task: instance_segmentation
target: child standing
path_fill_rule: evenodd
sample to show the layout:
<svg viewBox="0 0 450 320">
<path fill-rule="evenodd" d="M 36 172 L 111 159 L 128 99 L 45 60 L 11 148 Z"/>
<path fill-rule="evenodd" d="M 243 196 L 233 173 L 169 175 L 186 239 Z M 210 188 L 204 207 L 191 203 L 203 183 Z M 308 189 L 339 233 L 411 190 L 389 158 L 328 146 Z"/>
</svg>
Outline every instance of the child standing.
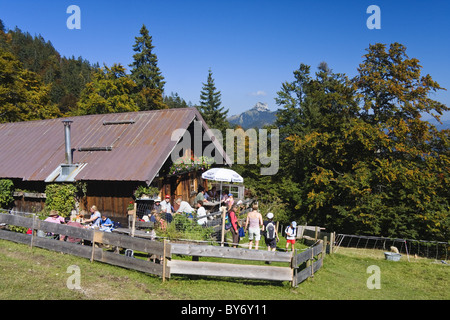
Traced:
<svg viewBox="0 0 450 320">
<path fill-rule="evenodd" d="M 286 237 L 286 251 L 288 251 L 289 244 L 291 244 L 291 248 L 293 252 L 294 250 L 294 248 L 296 236 L 296 227 L 297 225 L 295 221 L 292 221 L 290 225 L 285 229 Z"/>
</svg>

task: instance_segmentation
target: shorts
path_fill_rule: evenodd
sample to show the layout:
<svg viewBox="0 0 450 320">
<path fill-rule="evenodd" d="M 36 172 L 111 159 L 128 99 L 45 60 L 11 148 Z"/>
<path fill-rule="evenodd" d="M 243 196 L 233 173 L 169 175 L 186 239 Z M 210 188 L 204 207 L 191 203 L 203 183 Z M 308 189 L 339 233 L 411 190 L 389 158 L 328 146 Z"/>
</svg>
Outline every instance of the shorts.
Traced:
<svg viewBox="0 0 450 320">
<path fill-rule="evenodd" d="M 287 242 L 287 244 L 292 243 L 290 244 L 295 244 L 295 239 L 288 239 Z"/>
<path fill-rule="evenodd" d="M 259 241 L 261 237 L 260 230 L 259 228 L 249 228 L 248 230 L 249 234 L 248 235 L 248 239 L 251 240 Z M 253 239 L 254 238 L 256 239 Z"/>
<path fill-rule="evenodd" d="M 276 248 L 277 246 L 277 242 L 275 238 L 271 239 L 267 239 L 266 237 L 265 242 L 266 246 L 272 248 Z"/>
</svg>

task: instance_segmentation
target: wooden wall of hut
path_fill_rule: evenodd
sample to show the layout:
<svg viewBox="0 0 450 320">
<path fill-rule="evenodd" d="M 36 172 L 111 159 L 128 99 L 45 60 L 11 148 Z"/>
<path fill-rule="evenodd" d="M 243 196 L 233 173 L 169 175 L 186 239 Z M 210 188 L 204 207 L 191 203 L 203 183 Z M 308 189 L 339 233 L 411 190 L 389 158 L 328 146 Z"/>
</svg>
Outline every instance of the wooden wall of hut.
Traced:
<svg viewBox="0 0 450 320">
<path fill-rule="evenodd" d="M 14 192 L 14 201 L 13 210 L 20 212 L 35 213 L 41 212 L 44 208 L 46 199 L 45 194 L 41 193 L 34 193 Z"/>
<path fill-rule="evenodd" d="M 87 191 L 86 195 L 82 200 L 80 204 L 80 211 L 83 210 L 89 215 L 91 214 L 89 210 L 94 204 L 100 212 L 113 220 L 120 221 L 121 223 L 127 221 L 127 207 L 130 201 L 134 201 L 133 194 L 138 185 L 143 184 L 138 182 L 132 181 L 87 181 Z"/>
<path fill-rule="evenodd" d="M 201 177 L 202 172 L 198 171 L 193 171 L 187 173 L 165 177 L 162 181 L 161 191 L 164 198 L 166 194 L 170 194 L 172 202 L 173 202 L 178 198 L 188 202 L 192 205 L 194 205 L 194 200 L 198 192 L 199 186 L 207 187 L 207 181 L 203 180 Z"/>
</svg>

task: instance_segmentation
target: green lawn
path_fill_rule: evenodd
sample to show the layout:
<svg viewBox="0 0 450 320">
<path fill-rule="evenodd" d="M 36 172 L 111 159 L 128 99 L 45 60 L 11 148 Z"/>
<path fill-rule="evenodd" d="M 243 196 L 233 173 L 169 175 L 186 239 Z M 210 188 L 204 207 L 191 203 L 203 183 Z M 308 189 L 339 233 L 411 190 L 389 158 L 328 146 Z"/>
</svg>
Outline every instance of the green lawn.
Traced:
<svg viewBox="0 0 450 320">
<path fill-rule="evenodd" d="M 409 263 L 404 255 L 399 262 L 385 261 L 382 251 L 340 248 L 337 254 L 326 256 L 323 268 L 319 270 L 314 279 L 304 282 L 296 288 L 290 287 L 290 282 L 277 282 L 222 278 L 208 278 L 175 276 L 163 283 L 158 277 L 97 262 L 91 263 L 89 260 L 47 250 L 0 240 L 0 300 L 14 299 L 25 300 L 50 299 L 79 300 L 134 299 L 157 300 L 206 300 L 210 299 L 223 300 L 287 300 L 310 299 L 325 300 L 329 299 L 364 300 L 380 299 L 397 300 L 407 299 L 428 300 L 450 300 L 449 284 L 450 274 L 450 266 L 439 263 L 432 260 L 411 258 Z M 67 280 L 72 274 L 66 272 L 70 265 L 79 266 L 81 274 L 81 289 L 67 289 Z M 368 289 L 366 283 L 371 274 L 367 273 L 367 268 L 372 265 L 378 266 L 380 271 L 381 289 Z"/>
</svg>

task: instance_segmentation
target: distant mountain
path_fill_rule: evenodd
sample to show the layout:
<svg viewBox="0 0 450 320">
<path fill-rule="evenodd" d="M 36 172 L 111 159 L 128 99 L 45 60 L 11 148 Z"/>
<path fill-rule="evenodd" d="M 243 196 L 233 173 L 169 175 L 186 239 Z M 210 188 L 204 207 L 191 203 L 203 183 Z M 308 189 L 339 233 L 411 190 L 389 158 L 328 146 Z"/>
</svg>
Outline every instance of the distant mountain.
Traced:
<svg viewBox="0 0 450 320">
<path fill-rule="evenodd" d="M 258 102 L 250 109 L 241 113 L 241 114 L 231 116 L 227 119 L 231 125 L 237 125 L 241 126 L 245 130 L 249 128 L 261 128 L 266 125 L 270 125 L 274 123 L 276 119 L 276 115 L 277 111 L 270 111 L 267 103 Z M 430 118 L 421 120 L 427 121 L 436 126 L 438 130 L 446 129 L 450 129 L 450 120 L 443 120 L 441 124 L 437 122 L 434 118 Z"/>
<path fill-rule="evenodd" d="M 276 111 L 271 111 L 268 107 L 267 103 L 258 102 L 254 107 L 240 114 L 231 116 L 227 119 L 231 125 L 240 125 L 243 129 L 254 128 L 261 128 L 266 125 L 272 125 L 276 119 Z"/>
</svg>

